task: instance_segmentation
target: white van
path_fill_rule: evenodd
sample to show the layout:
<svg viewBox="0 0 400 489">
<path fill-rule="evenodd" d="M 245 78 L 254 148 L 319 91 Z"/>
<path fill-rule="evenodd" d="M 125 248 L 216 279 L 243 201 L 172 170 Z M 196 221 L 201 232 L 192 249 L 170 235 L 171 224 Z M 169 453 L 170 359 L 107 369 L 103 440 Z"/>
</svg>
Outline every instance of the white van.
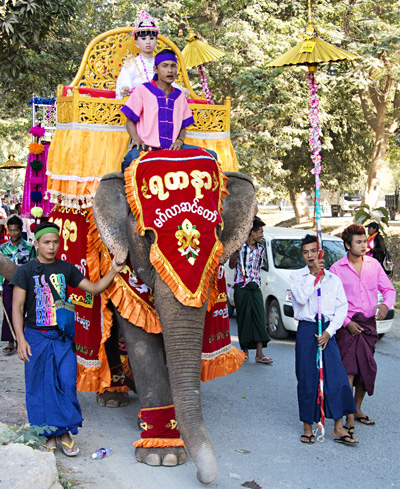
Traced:
<svg viewBox="0 0 400 489">
<path fill-rule="evenodd" d="M 288 338 L 289 332 L 297 332 L 297 322 L 294 317 L 290 293 L 290 276 L 293 270 L 305 267 L 301 252 L 301 239 L 307 234 L 316 234 L 312 231 L 277 227 L 264 227 L 264 238 L 266 250 L 266 261 L 261 271 L 261 288 L 265 304 L 267 329 L 271 337 L 277 339 Z M 328 270 L 331 265 L 345 255 L 345 250 L 341 239 L 332 235 L 322 234 L 325 265 Z M 228 307 L 231 317 L 234 309 L 233 289 L 231 286 L 233 282 L 234 270 L 230 269 L 228 264 L 225 265 L 228 294 Z M 393 307 L 388 313 L 385 319 L 377 322 L 377 330 L 380 337 L 391 329 L 394 316 Z M 380 293 L 377 301 L 383 300 Z"/>
</svg>

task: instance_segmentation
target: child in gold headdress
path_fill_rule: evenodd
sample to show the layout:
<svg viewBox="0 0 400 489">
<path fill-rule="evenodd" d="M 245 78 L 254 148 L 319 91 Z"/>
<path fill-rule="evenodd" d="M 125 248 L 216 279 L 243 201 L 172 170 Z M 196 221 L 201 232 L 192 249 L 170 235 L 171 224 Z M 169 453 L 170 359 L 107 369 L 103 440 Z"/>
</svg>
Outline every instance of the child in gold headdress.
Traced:
<svg viewBox="0 0 400 489">
<path fill-rule="evenodd" d="M 157 37 L 159 33 L 158 27 L 155 21 L 148 13 L 143 10 L 136 21 L 132 34 L 135 39 L 135 43 L 140 51 L 139 55 L 135 57 L 130 57 L 125 60 L 117 80 L 116 89 L 116 98 L 120 99 L 130 94 L 135 87 L 141 84 L 152 81 L 153 74 L 154 59 L 153 52 L 157 44 Z"/>
</svg>

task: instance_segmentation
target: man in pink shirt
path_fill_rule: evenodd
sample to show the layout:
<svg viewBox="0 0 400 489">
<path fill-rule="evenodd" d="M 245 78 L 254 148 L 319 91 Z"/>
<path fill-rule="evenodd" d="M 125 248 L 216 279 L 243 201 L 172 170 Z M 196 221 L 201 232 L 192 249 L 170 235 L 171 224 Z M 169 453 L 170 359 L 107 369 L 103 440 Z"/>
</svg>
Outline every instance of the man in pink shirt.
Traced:
<svg viewBox="0 0 400 489">
<path fill-rule="evenodd" d="M 122 172 L 128 167 L 132 161 L 138 158 L 142 150 L 168 149 L 172 150 L 189 149 L 199 149 L 195 146 L 184 144 L 186 128 L 194 123 L 194 119 L 183 92 L 172 85 L 177 75 L 177 58 L 172 50 L 165 49 L 156 55 L 154 67 L 155 75 L 153 81 L 140 85 L 134 89 L 127 102 L 120 110 L 127 116 L 126 128 L 131 137 L 131 142 L 126 155 L 122 164 Z M 216 159 L 216 153 L 210 150 L 206 150 Z"/>
<path fill-rule="evenodd" d="M 363 413 L 361 406 L 366 393 L 373 395 L 377 368 L 374 357 L 375 347 L 378 337 L 376 326 L 376 320 L 383 320 L 395 302 L 396 294 L 395 290 L 379 262 L 375 259 L 366 255 L 367 249 L 367 239 L 364 227 L 357 224 L 353 224 L 345 229 L 342 235 L 347 254 L 329 269 L 341 279 L 348 300 L 348 312 L 342 328 L 337 331 L 336 338 L 343 364 L 349 377 L 350 386 L 355 388 L 355 394 L 354 398 L 357 410 L 356 415 L 351 414 L 347 416 L 345 427 L 350 434 L 354 433 L 354 419 L 365 425 L 374 425 L 374 421 Z M 378 306 L 378 290 L 383 295 L 383 303 Z"/>
</svg>

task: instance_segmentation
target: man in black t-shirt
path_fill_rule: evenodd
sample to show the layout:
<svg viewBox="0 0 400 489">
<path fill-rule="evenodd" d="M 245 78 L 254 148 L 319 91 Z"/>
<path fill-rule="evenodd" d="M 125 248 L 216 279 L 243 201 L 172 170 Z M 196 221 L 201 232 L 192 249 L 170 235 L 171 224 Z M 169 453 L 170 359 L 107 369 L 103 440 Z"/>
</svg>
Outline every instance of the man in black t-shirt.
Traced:
<svg viewBox="0 0 400 489">
<path fill-rule="evenodd" d="M 110 271 L 98 282 L 94 283 L 85 278 L 73 264 L 56 258 L 59 247 L 59 228 L 55 223 L 40 223 L 35 230 L 35 246 L 38 252 L 38 257 L 18 268 L 10 282 L 14 286 L 13 305 L 13 319 L 18 345 L 18 357 L 25 362 L 26 405 L 30 424 L 45 428 L 45 432 L 48 436 L 46 444 L 41 449 L 55 452 L 58 439 L 65 456 L 76 456 L 79 451 L 71 437 L 71 433 L 76 434 L 83 421 L 80 407 L 76 394 L 76 379 L 77 363 L 73 339 L 62 334 L 57 326 L 55 300 L 67 301 L 67 286 L 78 287 L 92 295 L 98 295 L 110 285 L 116 274 L 124 268 L 124 264 L 118 266 L 114 260 Z"/>
</svg>

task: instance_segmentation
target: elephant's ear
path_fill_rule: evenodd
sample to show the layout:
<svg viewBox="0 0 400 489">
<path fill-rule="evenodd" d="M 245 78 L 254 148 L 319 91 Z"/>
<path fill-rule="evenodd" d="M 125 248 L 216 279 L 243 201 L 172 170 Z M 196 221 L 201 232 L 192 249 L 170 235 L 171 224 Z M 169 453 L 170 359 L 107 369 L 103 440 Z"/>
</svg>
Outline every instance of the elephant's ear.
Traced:
<svg viewBox="0 0 400 489">
<path fill-rule="evenodd" d="M 222 216 L 224 224 L 224 228 L 221 234 L 221 241 L 224 247 L 224 251 L 220 258 L 220 263 L 224 263 L 235 250 L 241 247 L 248 237 L 251 229 L 254 217 L 257 211 L 257 204 L 254 186 L 250 178 L 246 174 L 231 172 L 224 172 L 229 179 L 226 186 L 229 193 L 224 202 L 224 207 Z"/>
<path fill-rule="evenodd" d="M 18 267 L 16 264 L 9 259 L 4 256 L 4 255 L 0 254 L 0 273 L 6 280 L 10 281 Z"/>
<path fill-rule="evenodd" d="M 118 264 L 122 263 L 126 260 L 129 248 L 127 230 L 127 219 L 130 212 L 130 209 L 126 199 L 124 184 L 124 178 L 122 173 L 111 173 L 104 176 L 101 180 L 94 199 L 93 208 L 93 213 L 96 226 L 101 238 L 114 256 Z"/>
</svg>

